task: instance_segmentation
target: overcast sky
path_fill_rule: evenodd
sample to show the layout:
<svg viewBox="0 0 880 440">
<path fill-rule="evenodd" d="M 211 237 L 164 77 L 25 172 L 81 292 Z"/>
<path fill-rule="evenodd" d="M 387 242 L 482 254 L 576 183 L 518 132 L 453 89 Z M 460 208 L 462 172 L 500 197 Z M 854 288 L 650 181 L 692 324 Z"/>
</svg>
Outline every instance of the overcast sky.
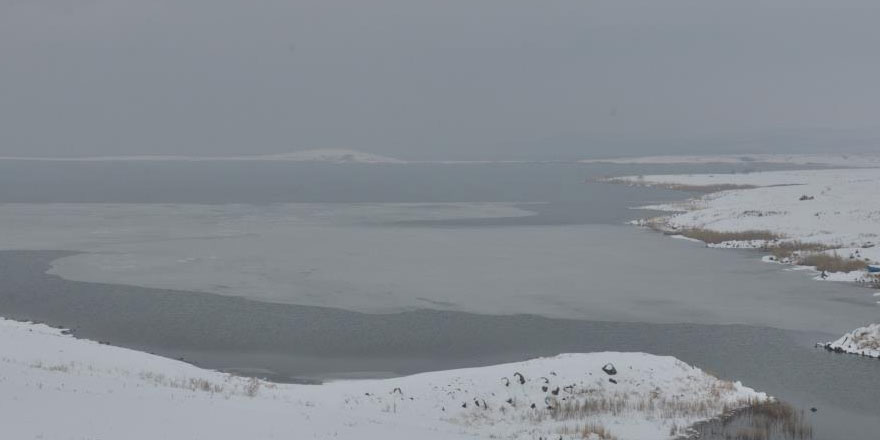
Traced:
<svg viewBox="0 0 880 440">
<path fill-rule="evenodd" d="M 272 153 L 314 148 L 350 148 L 407 158 L 596 155 L 778 149 L 828 149 L 865 143 L 880 127 L 880 1 L 686 1 L 348 0 L 234 0 L 0 0 L 0 155 L 65 156 L 116 154 L 176 154 L 207 155 Z"/>
</svg>

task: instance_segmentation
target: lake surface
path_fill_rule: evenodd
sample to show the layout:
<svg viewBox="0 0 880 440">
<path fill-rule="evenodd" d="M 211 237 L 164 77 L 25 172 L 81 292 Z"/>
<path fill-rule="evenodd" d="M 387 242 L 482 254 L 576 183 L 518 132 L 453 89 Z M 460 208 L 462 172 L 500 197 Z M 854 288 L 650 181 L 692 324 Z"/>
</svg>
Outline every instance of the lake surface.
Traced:
<svg viewBox="0 0 880 440">
<path fill-rule="evenodd" d="M 571 164 L 381 165 L 177 163 L 0 163 L 0 226 L 0 305 L 0 316 L 35 319 L 76 329 L 77 335 L 186 360 L 202 366 L 293 381 L 382 376 L 496 363 L 564 352 L 608 350 L 668 354 L 818 412 L 811 415 L 819 438 L 873 438 L 880 429 L 880 361 L 819 351 L 811 345 L 880 318 L 870 290 L 844 284 L 815 282 L 810 274 L 760 262 L 756 253 L 713 249 L 622 224 L 647 214 L 630 207 L 686 197 L 678 192 L 593 183 L 589 180 L 602 175 L 747 171 L 747 167 L 575 165 Z"/>
</svg>

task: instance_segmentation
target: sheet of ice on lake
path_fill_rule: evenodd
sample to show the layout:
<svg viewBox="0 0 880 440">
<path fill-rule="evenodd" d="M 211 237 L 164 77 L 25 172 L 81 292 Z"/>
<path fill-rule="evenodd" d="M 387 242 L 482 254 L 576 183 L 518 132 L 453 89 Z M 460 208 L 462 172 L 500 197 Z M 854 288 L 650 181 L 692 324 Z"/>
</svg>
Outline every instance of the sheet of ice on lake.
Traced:
<svg viewBox="0 0 880 440">
<path fill-rule="evenodd" d="M 254 206 L 238 205 L 0 205 L 0 222 L 8 232 L 0 238 L 0 247 L 7 249 L 70 249 L 90 252 L 56 261 L 52 272 L 70 280 L 131 284 L 149 287 L 202 291 L 276 302 L 337 307 L 370 312 L 384 312 L 420 308 L 435 308 L 499 314 L 532 313 L 546 316 L 600 320 L 659 322 L 741 323 L 842 333 L 876 316 L 873 301 L 851 286 L 812 282 L 807 274 L 786 272 L 744 254 L 699 249 L 699 245 L 624 226 L 597 225 L 486 227 L 426 227 L 395 224 L 405 220 L 516 216 L 530 214 L 510 204 L 404 204 L 382 205 L 302 204 Z"/>
</svg>

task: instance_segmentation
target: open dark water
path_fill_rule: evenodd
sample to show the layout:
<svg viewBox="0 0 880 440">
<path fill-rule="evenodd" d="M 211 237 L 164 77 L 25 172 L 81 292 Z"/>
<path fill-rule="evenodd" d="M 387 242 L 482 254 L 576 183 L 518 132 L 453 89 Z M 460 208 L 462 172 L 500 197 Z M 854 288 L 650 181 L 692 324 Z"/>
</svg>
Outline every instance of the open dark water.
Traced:
<svg viewBox="0 0 880 440">
<path fill-rule="evenodd" d="M 74 329 L 78 336 L 185 360 L 200 366 L 287 381 L 308 381 L 342 377 L 395 375 L 442 369 L 484 365 L 564 352 L 639 351 L 674 356 L 726 378 L 735 379 L 804 408 L 817 407 L 819 412 L 807 414 L 819 439 L 880 439 L 880 361 L 830 353 L 814 348 L 813 343 L 838 336 L 742 325 L 655 324 L 548 318 L 525 314 L 498 316 L 455 311 L 427 310 L 371 314 L 337 308 L 272 303 L 216 294 L 67 280 L 46 273 L 53 261 L 74 252 L 39 251 L 0 251 L 0 316 L 41 321 Z M 616 224 L 643 214 L 628 209 L 635 205 L 685 197 L 681 193 L 585 183 L 585 179 L 610 174 L 747 171 L 747 167 L 650 167 L 563 164 L 452 166 L 423 165 L 381 166 L 295 164 L 17 163 L 0 161 L 0 203 L 194 203 L 198 204 L 310 202 L 333 203 L 410 202 L 430 203 L 476 201 L 524 203 L 539 214 L 528 217 L 444 220 L 413 223 L 421 227 L 502 227 L 523 225 Z M 658 301 L 663 299 L 663 287 L 658 285 Z M 694 246 L 693 252 L 710 252 Z"/>
</svg>

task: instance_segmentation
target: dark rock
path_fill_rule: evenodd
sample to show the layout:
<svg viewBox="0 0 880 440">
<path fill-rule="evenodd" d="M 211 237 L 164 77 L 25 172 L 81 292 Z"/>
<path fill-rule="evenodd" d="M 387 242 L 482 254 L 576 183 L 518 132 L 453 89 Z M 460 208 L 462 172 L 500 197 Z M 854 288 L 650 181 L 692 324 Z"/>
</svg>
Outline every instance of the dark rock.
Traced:
<svg viewBox="0 0 880 440">
<path fill-rule="evenodd" d="M 618 383 L 615 379 L 611 378 L 609 378 L 609 382 L 613 383 L 614 384 L 618 384 Z"/>
<path fill-rule="evenodd" d="M 609 375 L 613 375 L 612 376 L 617 374 L 617 371 L 613 364 L 609 363 L 602 367 L 602 371 Z"/>
</svg>

